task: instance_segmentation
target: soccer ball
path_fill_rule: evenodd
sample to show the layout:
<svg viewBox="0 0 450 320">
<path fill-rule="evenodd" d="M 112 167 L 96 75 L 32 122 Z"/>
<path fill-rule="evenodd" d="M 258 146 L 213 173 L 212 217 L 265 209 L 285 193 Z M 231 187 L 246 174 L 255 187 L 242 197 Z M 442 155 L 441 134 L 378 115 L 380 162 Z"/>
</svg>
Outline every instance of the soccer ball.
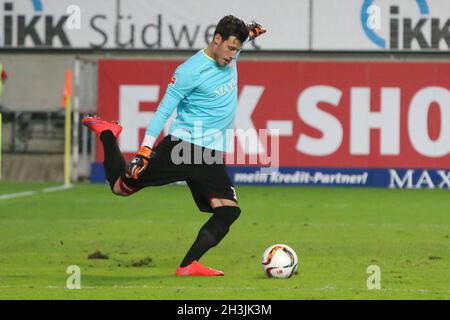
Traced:
<svg viewBox="0 0 450 320">
<path fill-rule="evenodd" d="M 282 244 L 276 244 L 271 246 L 264 251 L 262 258 L 262 262 L 263 268 L 266 273 L 268 277 L 283 278 L 288 278 L 295 274 L 298 266 L 298 259 L 296 254 L 294 250 L 290 247 L 286 245 Z"/>
</svg>

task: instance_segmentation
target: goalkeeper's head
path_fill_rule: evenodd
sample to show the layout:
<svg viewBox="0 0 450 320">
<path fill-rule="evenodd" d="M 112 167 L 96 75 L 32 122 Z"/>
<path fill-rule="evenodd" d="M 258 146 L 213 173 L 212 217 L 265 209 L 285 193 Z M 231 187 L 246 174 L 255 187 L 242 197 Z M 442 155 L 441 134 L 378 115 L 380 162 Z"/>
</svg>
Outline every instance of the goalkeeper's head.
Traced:
<svg viewBox="0 0 450 320">
<path fill-rule="evenodd" d="M 234 59 L 235 59 L 238 52 L 242 47 L 248 36 L 248 29 L 245 23 L 240 19 L 231 15 L 229 15 L 222 18 L 217 25 L 214 34 L 214 36 L 209 46 L 210 51 L 209 52 L 221 67 L 230 63 Z"/>
<path fill-rule="evenodd" d="M 224 41 L 230 38 L 229 37 L 233 36 L 243 44 L 248 36 L 248 32 L 247 25 L 240 19 L 232 15 L 227 15 L 221 19 L 217 25 L 214 34 L 215 37 L 218 33 Z"/>
</svg>

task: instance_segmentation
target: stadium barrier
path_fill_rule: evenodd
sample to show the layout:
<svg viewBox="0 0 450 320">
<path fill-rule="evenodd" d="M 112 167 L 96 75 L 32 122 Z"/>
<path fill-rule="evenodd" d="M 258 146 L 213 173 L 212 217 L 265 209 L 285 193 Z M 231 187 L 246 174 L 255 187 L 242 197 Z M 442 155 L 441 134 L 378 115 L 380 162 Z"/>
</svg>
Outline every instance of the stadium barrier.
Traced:
<svg viewBox="0 0 450 320">
<path fill-rule="evenodd" d="M 450 64 L 441 62 L 421 62 L 315 61 L 239 61 L 238 106 L 236 120 L 236 128 L 258 132 L 269 129 L 269 138 L 279 140 L 276 166 L 272 164 L 263 173 L 260 168 L 266 166 L 261 160 L 269 151 L 268 142 L 261 140 L 259 135 L 247 145 L 243 144 L 244 139 L 237 134 L 235 154 L 242 150 L 245 154 L 244 163 L 233 162 L 229 169 L 234 182 L 240 184 L 351 186 L 368 186 L 394 188 L 450 188 L 450 79 L 446 76 L 450 71 Z M 125 126 L 118 143 L 127 159 L 131 158 L 142 140 L 146 126 L 154 113 L 176 66 L 182 62 L 178 60 L 100 60 L 98 65 L 99 115 L 106 119 L 117 119 Z M 92 180 L 97 181 L 100 176 L 98 164 L 92 168 Z M 102 152 L 100 146 L 97 150 L 96 162 L 102 163 Z M 252 156 L 256 156 L 256 162 L 248 161 Z M 168 124 L 163 133 L 168 131 Z"/>
</svg>

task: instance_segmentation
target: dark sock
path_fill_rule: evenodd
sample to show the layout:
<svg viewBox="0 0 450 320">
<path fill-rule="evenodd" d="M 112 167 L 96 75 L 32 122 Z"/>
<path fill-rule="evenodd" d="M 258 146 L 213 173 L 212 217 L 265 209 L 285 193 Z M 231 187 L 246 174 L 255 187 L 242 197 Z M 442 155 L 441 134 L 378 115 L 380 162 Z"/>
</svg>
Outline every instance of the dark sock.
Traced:
<svg viewBox="0 0 450 320">
<path fill-rule="evenodd" d="M 124 158 L 117 144 L 117 140 L 113 134 L 110 130 L 106 130 L 100 134 L 100 140 L 102 141 L 104 148 L 104 160 L 103 164 L 106 176 L 112 189 L 113 189 L 115 183 L 125 170 L 126 163 Z"/>
<path fill-rule="evenodd" d="M 222 206 L 214 209 L 214 213 L 210 219 L 206 222 L 200 230 L 198 236 L 180 265 L 180 267 L 184 267 L 190 264 L 195 260 L 197 261 L 211 248 L 217 245 L 225 236 L 229 231 L 230 227 L 239 216 L 241 211 L 239 207 L 231 206 Z"/>
</svg>

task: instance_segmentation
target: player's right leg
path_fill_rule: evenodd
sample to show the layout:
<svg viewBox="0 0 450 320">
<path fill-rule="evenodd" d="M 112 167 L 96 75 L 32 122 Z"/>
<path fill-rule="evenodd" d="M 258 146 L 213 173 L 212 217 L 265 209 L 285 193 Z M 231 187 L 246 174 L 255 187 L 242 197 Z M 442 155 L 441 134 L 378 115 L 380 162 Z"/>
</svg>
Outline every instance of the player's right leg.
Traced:
<svg viewBox="0 0 450 320">
<path fill-rule="evenodd" d="M 103 163 L 107 179 L 108 179 L 112 192 L 117 195 L 127 196 L 135 192 L 135 190 L 131 189 L 121 182 L 120 177 L 125 171 L 126 162 L 117 144 L 117 140 L 122 130 L 122 126 L 116 122 L 110 122 L 103 120 L 96 116 L 88 116 L 82 119 L 82 123 L 94 132 L 98 136 L 104 147 L 104 161 Z"/>
</svg>

